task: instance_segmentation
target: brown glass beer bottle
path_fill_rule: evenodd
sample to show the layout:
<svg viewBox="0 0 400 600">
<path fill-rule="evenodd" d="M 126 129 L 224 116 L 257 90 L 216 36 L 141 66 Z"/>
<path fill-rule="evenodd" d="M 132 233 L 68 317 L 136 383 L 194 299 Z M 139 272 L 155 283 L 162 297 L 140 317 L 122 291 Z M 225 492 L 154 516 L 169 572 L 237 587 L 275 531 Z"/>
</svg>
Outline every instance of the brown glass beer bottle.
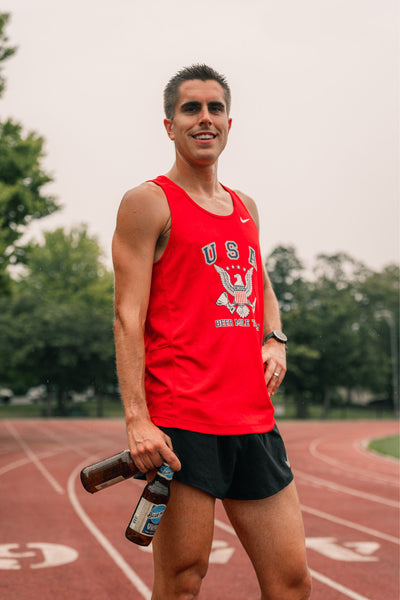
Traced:
<svg viewBox="0 0 400 600">
<path fill-rule="evenodd" d="M 165 461 L 158 471 L 154 479 L 148 483 L 145 487 L 128 526 L 125 533 L 127 539 L 141 546 L 146 546 L 150 544 L 167 506 L 170 493 L 170 485 L 174 472 Z"/>
<path fill-rule="evenodd" d="M 139 472 L 134 462 L 128 449 L 117 454 L 85 467 L 80 474 L 82 485 L 89 493 L 94 493 L 131 477 Z"/>
</svg>

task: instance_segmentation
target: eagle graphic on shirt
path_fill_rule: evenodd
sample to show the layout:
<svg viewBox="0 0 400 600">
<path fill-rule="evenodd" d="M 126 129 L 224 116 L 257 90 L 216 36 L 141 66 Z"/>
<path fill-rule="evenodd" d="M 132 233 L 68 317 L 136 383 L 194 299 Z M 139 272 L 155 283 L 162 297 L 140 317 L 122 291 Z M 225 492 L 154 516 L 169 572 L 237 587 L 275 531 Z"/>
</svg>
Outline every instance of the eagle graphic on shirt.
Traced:
<svg viewBox="0 0 400 600">
<path fill-rule="evenodd" d="M 234 274 L 235 282 L 233 284 L 227 271 L 215 264 L 213 264 L 220 277 L 223 286 L 226 291 L 220 295 L 216 302 L 217 306 L 226 306 L 232 315 L 236 311 L 241 318 L 246 318 L 250 312 L 249 305 L 254 312 L 256 301 L 256 297 L 253 303 L 249 302 L 249 298 L 252 293 L 253 287 L 252 281 L 253 267 L 248 270 L 245 275 L 245 283 L 243 283 L 242 276 L 238 273 Z M 228 293 L 233 297 L 233 302 L 229 301 Z"/>
</svg>

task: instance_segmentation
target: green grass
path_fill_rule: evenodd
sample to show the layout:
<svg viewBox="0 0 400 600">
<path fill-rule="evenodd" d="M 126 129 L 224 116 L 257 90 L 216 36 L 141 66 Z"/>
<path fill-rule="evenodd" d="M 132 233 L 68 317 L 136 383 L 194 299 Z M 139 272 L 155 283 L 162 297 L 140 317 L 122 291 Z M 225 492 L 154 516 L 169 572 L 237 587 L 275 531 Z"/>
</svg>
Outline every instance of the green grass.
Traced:
<svg viewBox="0 0 400 600">
<path fill-rule="evenodd" d="M 16 405 L 7 405 L 0 405 L 0 418 L 6 419 L 7 418 L 13 419 L 16 418 L 34 418 L 41 417 L 41 406 L 38 404 Z"/>
<path fill-rule="evenodd" d="M 376 407 L 366 406 L 348 405 L 350 406 L 332 406 L 329 412 L 328 420 L 338 420 L 381 419 L 393 419 L 393 409 L 381 406 Z M 277 412 L 277 416 L 278 420 L 287 419 L 291 420 L 296 418 L 296 408 L 294 403 L 290 401 L 283 402 L 284 411 L 283 415 Z M 307 420 L 319 420 L 323 419 L 323 410 L 322 405 L 314 404 L 307 405 Z M 275 406 L 279 406 L 280 402 L 274 399 Z"/>
<path fill-rule="evenodd" d="M 44 403 L 35 403 L 37 404 L 12 405 L 0 405 L 0 419 L 29 418 L 42 418 L 46 416 Z M 68 413 L 64 416 L 71 417 L 84 418 L 86 417 L 93 418 L 97 417 L 97 407 L 95 401 L 88 401 L 84 403 L 68 403 Z M 118 398 L 116 399 L 108 399 L 104 401 L 103 410 L 103 418 L 115 418 L 119 417 L 123 418 L 124 414 L 121 400 Z M 53 416 L 60 416 L 55 413 Z"/>
<path fill-rule="evenodd" d="M 369 445 L 369 449 L 373 450 L 381 454 L 385 455 L 389 455 L 398 459 L 400 459 L 400 436 L 396 435 L 371 441 Z"/>
<path fill-rule="evenodd" d="M 340 407 L 332 406 L 329 415 L 329 420 L 389 419 L 393 419 L 393 410 L 382 408 L 363 407 L 357 406 Z M 15 405 L 14 404 L 8 405 L 0 404 L 0 419 L 27 418 L 41 418 L 46 417 L 45 406 L 42 402 L 37 404 Z M 97 408 L 95 400 L 91 400 L 84 403 L 69 403 L 66 417 L 97 418 Z M 103 413 L 103 418 L 124 418 L 124 413 L 121 400 L 118 396 L 114 398 L 108 398 L 104 400 Z M 283 416 L 277 411 L 277 417 L 278 421 L 287 419 L 291 420 L 296 418 L 296 410 L 293 402 L 284 402 L 284 408 L 285 410 Z M 310 404 L 307 410 L 307 418 L 310 420 L 318 420 L 322 419 L 322 406 Z M 275 404 L 280 405 L 279 400 Z M 59 416 L 54 412 L 53 416 Z"/>
</svg>

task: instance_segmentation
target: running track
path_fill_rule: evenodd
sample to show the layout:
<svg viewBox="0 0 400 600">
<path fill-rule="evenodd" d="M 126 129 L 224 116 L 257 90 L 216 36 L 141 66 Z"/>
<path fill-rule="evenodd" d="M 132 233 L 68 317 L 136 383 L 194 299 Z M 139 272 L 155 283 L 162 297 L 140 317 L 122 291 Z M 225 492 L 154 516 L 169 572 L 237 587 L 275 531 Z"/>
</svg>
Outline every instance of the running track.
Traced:
<svg viewBox="0 0 400 600">
<path fill-rule="evenodd" d="M 123 420 L 0 420 L 0 598 L 10 600 L 150 600 L 152 580 L 152 560 L 150 554 L 124 539 L 124 531 L 143 486 L 140 482 L 129 480 L 94 495 L 84 492 L 78 475 L 83 466 L 127 447 Z M 280 426 L 294 471 L 303 512 L 307 539 L 309 565 L 313 575 L 313 600 L 399 600 L 399 522 L 398 518 L 399 476 L 398 462 L 368 453 L 363 447 L 363 440 L 398 433 L 398 424 L 390 421 L 282 422 Z M 218 502 L 211 562 L 201 595 L 202 600 L 258 600 L 258 588 L 248 560 L 226 518 L 222 506 Z"/>
</svg>

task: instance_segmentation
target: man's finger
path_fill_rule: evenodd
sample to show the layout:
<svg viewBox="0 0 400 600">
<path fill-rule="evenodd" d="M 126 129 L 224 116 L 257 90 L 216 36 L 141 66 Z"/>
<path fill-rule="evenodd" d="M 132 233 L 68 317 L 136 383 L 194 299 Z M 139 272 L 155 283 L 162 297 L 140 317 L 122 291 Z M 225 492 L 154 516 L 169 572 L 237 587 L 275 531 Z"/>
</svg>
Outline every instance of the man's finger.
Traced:
<svg viewBox="0 0 400 600">
<path fill-rule="evenodd" d="M 181 464 L 176 454 L 171 450 L 170 450 L 167 445 L 168 452 L 167 450 L 163 452 L 163 458 L 174 471 L 180 471 L 181 469 Z"/>
</svg>

